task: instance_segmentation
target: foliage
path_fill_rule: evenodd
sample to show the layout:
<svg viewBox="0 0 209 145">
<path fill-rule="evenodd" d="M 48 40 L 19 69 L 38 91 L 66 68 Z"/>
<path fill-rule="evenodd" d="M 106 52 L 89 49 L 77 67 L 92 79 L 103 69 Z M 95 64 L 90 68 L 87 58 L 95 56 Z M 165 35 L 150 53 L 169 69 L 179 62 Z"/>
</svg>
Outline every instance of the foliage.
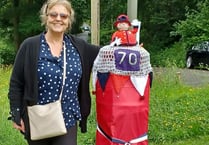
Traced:
<svg viewBox="0 0 209 145">
<path fill-rule="evenodd" d="M 190 46 L 198 42 L 201 42 L 205 40 L 208 40 L 209 34 L 208 10 L 209 6 L 209 1 L 207 0 L 203 2 L 202 1 L 197 4 L 197 10 L 193 9 L 189 9 L 189 7 L 187 7 L 185 16 L 186 18 L 185 20 L 181 20 L 175 23 L 174 25 L 175 31 L 171 31 L 171 36 L 173 36 L 181 38 L 179 42 L 173 43 L 172 42 L 172 46 L 166 47 L 160 49 L 157 47 L 162 46 L 158 43 L 155 44 L 158 46 L 151 46 L 151 52 L 150 50 L 152 64 L 155 66 L 169 67 L 170 66 L 185 67 L 185 58 L 186 52 Z M 165 37 L 160 37 L 163 38 Z"/>
<path fill-rule="evenodd" d="M 108 45 L 109 44 L 111 40 L 111 36 L 114 32 L 114 30 L 104 29 L 99 33 L 101 34 L 101 38 L 100 43 L 103 45 Z"/>
<path fill-rule="evenodd" d="M 157 67 L 174 67 L 174 66 L 182 68 L 185 67 L 186 62 L 185 59 L 186 52 L 185 47 L 183 43 L 177 43 L 170 48 L 166 48 L 165 50 L 157 51 L 158 50 L 152 51 L 150 52 L 151 62 L 152 66 Z"/>
<path fill-rule="evenodd" d="M 127 4 L 122 4 L 125 3 L 124 0 L 119 0 L 115 1 L 109 0 L 105 0 L 107 1 L 101 1 L 100 6 L 101 6 L 100 13 L 100 17 L 101 31 L 100 35 L 101 39 L 101 43 L 99 43 L 103 45 L 105 44 L 109 44 L 109 43 L 111 40 L 111 36 L 112 34 L 116 29 L 113 25 L 116 20 L 117 16 L 121 14 L 127 14 Z"/>
<path fill-rule="evenodd" d="M 201 42 L 205 40 L 208 40 L 209 34 L 209 23 L 208 21 L 209 17 L 208 13 L 209 7 L 209 1 L 207 0 L 203 1 L 205 2 L 200 2 L 196 5 L 198 6 L 197 10 L 191 10 L 187 9 L 186 18 L 187 19 L 179 21 L 174 24 L 175 30 L 176 31 L 171 32 L 171 35 L 180 35 L 181 37 L 181 42 L 185 43 L 189 46 L 199 42 Z"/>
<path fill-rule="evenodd" d="M 14 46 L 8 42 L 9 43 L 4 43 L 4 42 L 0 40 L 0 65 L 8 65 L 13 64 L 15 56 L 15 51 L 11 48 L 14 48 Z"/>
<path fill-rule="evenodd" d="M 22 41 L 27 37 L 38 34 L 45 30 L 45 28 L 41 26 L 41 23 L 39 17 L 39 10 L 37 10 L 37 6 L 35 7 L 36 6 L 32 6 L 28 8 L 32 10 L 30 14 L 25 13 L 27 12 L 22 12 L 24 13 L 21 19 L 20 20 L 19 26 L 18 30 L 21 37 L 21 41 Z"/>
<path fill-rule="evenodd" d="M 142 22 L 142 30 L 146 29 L 145 30 L 143 34 L 142 32 L 141 38 L 142 36 L 141 40 L 148 46 L 149 50 L 164 50 L 164 49 L 169 47 L 180 39 L 178 36 L 174 37 L 170 37 L 170 33 L 173 29 L 172 25 L 177 21 L 186 19 L 185 18 L 185 7 L 191 8 L 195 9 L 196 7 L 197 0 L 183 0 L 185 1 L 179 0 L 168 0 L 170 1 L 165 0 L 161 1 L 145 0 L 140 0 L 138 4 L 143 6 L 139 6 L 139 18 Z"/>
<path fill-rule="evenodd" d="M 146 0 L 138 0 L 138 19 L 143 23 L 140 32 L 140 40 L 151 54 L 151 58 L 153 65 L 160 66 L 167 66 L 172 64 L 176 64 L 180 67 L 184 67 L 184 57 L 185 49 L 187 49 L 189 44 L 208 39 L 208 0 L 172 0 L 168 1 L 164 0 L 160 1 Z M 7 43 L 8 41 L 15 44 L 14 52 L 26 37 L 42 32 L 44 28 L 40 26 L 39 11 L 44 1 L 40 0 L 7 1 L 3 0 L 0 3 L 2 6 L 0 9 L 0 35 L 4 37 L 4 43 Z M 103 45 L 109 44 L 112 34 L 115 30 L 113 24 L 119 14 L 123 13 L 127 13 L 127 4 L 122 4 L 124 0 L 107 0 L 103 1 L 100 1 L 100 44 Z M 71 33 L 75 34 L 81 31 L 80 27 L 84 21 L 90 24 L 91 12 L 91 0 L 71 0 L 74 9 L 76 14 L 76 21 L 73 25 Z M 180 39 L 182 44 L 178 44 L 182 48 L 177 48 L 176 44 Z M 13 50 L 13 48 L 9 48 L 9 50 Z M 176 58 L 176 54 L 180 54 Z M 20 3 L 13 3 L 18 2 Z"/>
<path fill-rule="evenodd" d="M 90 5 L 91 1 L 89 0 L 71 0 L 72 6 L 75 12 L 75 16 L 76 20 L 74 24 L 73 25 L 73 29 L 71 31 L 72 34 L 80 33 L 81 32 L 81 28 L 80 28 L 83 23 L 88 21 L 90 18 L 91 11 L 89 10 L 91 10 L 90 7 L 91 9 Z"/>
</svg>

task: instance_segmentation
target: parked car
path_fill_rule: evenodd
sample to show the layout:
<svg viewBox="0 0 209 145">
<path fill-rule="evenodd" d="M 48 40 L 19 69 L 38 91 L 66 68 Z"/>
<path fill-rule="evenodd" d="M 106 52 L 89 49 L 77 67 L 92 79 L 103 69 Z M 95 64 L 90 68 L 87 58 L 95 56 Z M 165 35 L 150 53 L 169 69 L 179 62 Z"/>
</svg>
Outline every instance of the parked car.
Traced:
<svg viewBox="0 0 209 145">
<path fill-rule="evenodd" d="M 186 66 L 187 68 L 204 67 L 208 67 L 209 65 L 209 41 L 205 41 L 201 43 L 199 43 L 193 46 L 187 51 L 186 56 Z"/>
</svg>

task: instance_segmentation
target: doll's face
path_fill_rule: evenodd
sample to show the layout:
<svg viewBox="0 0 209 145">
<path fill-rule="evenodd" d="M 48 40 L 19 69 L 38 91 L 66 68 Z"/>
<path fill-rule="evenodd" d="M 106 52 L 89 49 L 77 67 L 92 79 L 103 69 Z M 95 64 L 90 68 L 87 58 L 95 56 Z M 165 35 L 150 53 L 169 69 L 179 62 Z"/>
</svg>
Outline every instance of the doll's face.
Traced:
<svg viewBox="0 0 209 145">
<path fill-rule="evenodd" d="M 117 26 L 118 30 L 128 30 L 129 28 L 129 24 L 125 22 L 120 22 L 122 23 L 118 23 Z"/>
</svg>

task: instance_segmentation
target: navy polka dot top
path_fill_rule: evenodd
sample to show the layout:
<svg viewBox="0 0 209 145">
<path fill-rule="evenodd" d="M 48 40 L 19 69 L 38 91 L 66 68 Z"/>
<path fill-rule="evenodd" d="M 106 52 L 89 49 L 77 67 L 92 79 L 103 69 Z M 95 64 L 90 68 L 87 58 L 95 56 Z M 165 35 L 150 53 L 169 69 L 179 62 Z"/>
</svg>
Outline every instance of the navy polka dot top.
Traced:
<svg viewBox="0 0 209 145">
<path fill-rule="evenodd" d="M 38 63 L 38 79 L 39 95 L 39 99 L 38 104 L 46 104 L 50 102 L 53 102 L 59 99 L 60 92 L 62 87 L 63 68 L 64 58 L 64 54 L 63 49 L 59 57 L 56 57 L 52 56 L 49 46 L 46 41 L 45 37 L 43 32 L 41 39 L 41 46 Z M 62 98 L 62 106 L 63 114 L 66 126 L 66 128 L 68 128 L 75 125 L 78 120 L 81 120 L 81 116 L 79 104 L 77 95 L 78 87 L 81 78 L 82 70 L 79 54 L 76 49 L 71 43 L 67 36 L 64 36 L 65 45 L 66 47 L 66 77 L 65 84 L 63 89 Z"/>
</svg>

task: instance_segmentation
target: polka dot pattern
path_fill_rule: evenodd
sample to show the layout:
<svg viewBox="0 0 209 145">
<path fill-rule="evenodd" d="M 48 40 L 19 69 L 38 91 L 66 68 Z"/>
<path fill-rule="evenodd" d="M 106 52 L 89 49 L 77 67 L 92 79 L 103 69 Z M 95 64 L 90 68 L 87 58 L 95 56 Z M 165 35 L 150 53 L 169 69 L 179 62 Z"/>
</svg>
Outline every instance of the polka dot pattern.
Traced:
<svg viewBox="0 0 209 145">
<path fill-rule="evenodd" d="M 62 87 L 63 67 L 64 60 L 63 58 L 64 52 L 62 51 L 59 57 L 55 57 L 51 54 L 49 46 L 46 42 L 46 40 L 43 33 L 41 40 L 41 50 L 39 55 L 38 66 L 38 79 L 39 95 L 39 99 L 38 104 L 46 104 L 58 100 L 60 92 Z M 66 47 L 66 73 L 65 84 L 63 89 L 62 98 L 62 104 L 63 114 L 66 126 L 68 128 L 75 125 L 75 123 L 79 120 L 81 120 L 80 108 L 77 95 L 78 88 L 82 73 L 81 61 L 80 60 L 79 54 L 77 51 L 66 36 L 64 36 L 64 39 Z"/>
</svg>

